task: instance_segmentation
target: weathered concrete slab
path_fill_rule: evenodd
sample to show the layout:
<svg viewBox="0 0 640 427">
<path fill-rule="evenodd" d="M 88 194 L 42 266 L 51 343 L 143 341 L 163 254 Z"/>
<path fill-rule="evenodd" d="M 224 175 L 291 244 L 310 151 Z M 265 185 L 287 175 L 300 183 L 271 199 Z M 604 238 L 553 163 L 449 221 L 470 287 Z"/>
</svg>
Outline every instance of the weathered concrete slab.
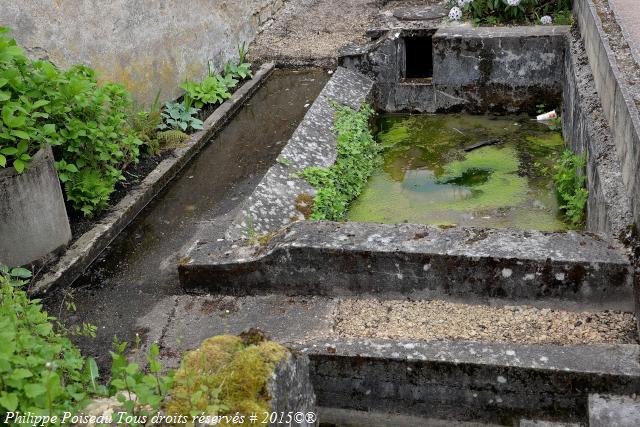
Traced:
<svg viewBox="0 0 640 427">
<path fill-rule="evenodd" d="M 28 169 L 20 174 L 12 167 L 0 169 L 0 264 L 15 267 L 32 263 L 36 265 L 46 262 L 51 253 L 63 249 L 71 239 L 71 232 L 60 183 L 55 167 L 55 161 L 51 147 L 47 146 L 38 151 L 33 157 Z"/>
<path fill-rule="evenodd" d="M 496 422 L 503 417 L 558 420 L 564 422 L 581 422 L 587 418 L 587 396 L 599 390 L 622 390 L 626 393 L 637 393 L 640 388 L 640 348 L 635 345 L 565 347 L 476 343 L 472 342 L 404 342 L 384 340 L 342 340 L 318 339 L 295 347 L 311 358 L 311 375 L 319 406 L 369 411 L 387 412 L 429 417 Z"/>
<path fill-rule="evenodd" d="M 606 395 L 594 394 L 589 396 L 589 427 L 635 427 L 640 425 L 640 399 L 635 396 Z"/>
<path fill-rule="evenodd" d="M 187 291 L 238 294 L 282 293 L 287 294 L 343 295 L 350 294 L 452 295 L 469 298 L 486 297 L 523 298 L 534 299 L 551 297 L 600 303 L 626 301 L 632 304 L 632 272 L 624 248 L 618 243 L 587 233 L 549 233 L 503 229 L 444 228 L 409 224 L 395 225 L 303 221 L 295 223 L 271 239 L 266 245 L 246 246 L 239 242 L 199 242 L 179 269 L 181 282 Z"/>
<path fill-rule="evenodd" d="M 246 237 L 251 234 L 260 235 L 278 230 L 293 221 L 304 219 L 304 215 L 296 209 L 296 198 L 301 194 L 314 195 L 316 190 L 296 174 L 310 166 L 328 167 L 336 160 L 336 138 L 333 128 L 335 110 L 332 105 L 333 101 L 357 110 L 369 95 L 373 82 L 359 73 L 339 67 L 309 110 L 278 158 L 279 162 L 271 168 L 246 202 L 242 210 L 226 234 L 230 239 Z"/>
<path fill-rule="evenodd" d="M 428 6 L 423 6 L 403 7 L 393 10 L 393 16 L 399 20 L 408 21 L 424 21 L 440 19 L 447 17 L 449 11 L 445 5 L 439 4 L 438 5 Z"/>
</svg>

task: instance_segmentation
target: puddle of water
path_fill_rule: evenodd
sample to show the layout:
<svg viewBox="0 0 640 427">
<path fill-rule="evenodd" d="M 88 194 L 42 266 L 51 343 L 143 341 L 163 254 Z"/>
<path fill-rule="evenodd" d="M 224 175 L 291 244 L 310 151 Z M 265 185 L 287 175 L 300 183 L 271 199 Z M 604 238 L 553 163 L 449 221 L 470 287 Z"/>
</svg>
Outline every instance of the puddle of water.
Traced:
<svg viewBox="0 0 640 427">
<path fill-rule="evenodd" d="M 98 326 L 97 338 L 93 339 L 77 339 L 77 343 L 86 354 L 97 356 L 101 366 L 108 366 L 113 335 L 132 344 L 137 331 L 144 337 L 145 330 L 137 329 L 137 319 L 145 315 L 164 297 L 183 293 L 177 277 L 178 258 L 191 241 L 197 229 L 205 224 L 213 238 L 220 237 L 232 219 L 234 211 L 252 191 L 274 161 L 307 111 L 305 105 L 313 102 L 328 80 L 329 74 L 320 70 L 276 70 L 226 126 L 169 185 L 114 241 L 98 260 L 74 284 L 74 299 L 77 309 L 75 313 L 59 312 L 64 303 L 62 292 L 55 293 L 44 302 L 51 315 L 61 316 L 68 326 L 88 322 Z M 167 320 L 159 318 L 158 325 Z"/>
<path fill-rule="evenodd" d="M 379 118 L 378 142 L 384 147 L 382 166 L 374 173 L 360 197 L 353 203 L 348 215 L 349 221 L 392 223 L 406 222 L 423 224 L 458 225 L 497 228 L 504 227 L 558 231 L 567 229 L 567 225 L 562 221 L 551 176 L 553 163 L 563 149 L 563 141 L 560 133 L 534 121 L 529 116 L 482 116 L 462 114 L 445 115 L 386 115 Z M 464 151 L 480 141 L 493 143 L 468 151 Z"/>
</svg>

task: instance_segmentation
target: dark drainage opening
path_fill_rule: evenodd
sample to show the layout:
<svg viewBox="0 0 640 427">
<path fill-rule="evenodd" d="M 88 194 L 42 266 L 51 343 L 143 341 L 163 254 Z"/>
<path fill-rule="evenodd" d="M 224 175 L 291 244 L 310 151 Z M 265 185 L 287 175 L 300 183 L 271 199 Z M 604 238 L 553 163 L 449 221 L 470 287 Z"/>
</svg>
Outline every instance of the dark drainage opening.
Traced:
<svg viewBox="0 0 640 427">
<path fill-rule="evenodd" d="M 432 36 L 421 36 L 419 37 L 407 37 L 404 39 L 405 49 L 405 78 L 410 79 L 420 79 L 433 78 Z"/>
</svg>

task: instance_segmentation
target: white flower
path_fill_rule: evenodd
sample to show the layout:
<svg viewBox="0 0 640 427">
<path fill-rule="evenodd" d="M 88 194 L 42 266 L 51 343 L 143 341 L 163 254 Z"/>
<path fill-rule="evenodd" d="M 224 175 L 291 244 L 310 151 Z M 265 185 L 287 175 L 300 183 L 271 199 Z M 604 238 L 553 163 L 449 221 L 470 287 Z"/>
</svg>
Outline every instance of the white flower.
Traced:
<svg viewBox="0 0 640 427">
<path fill-rule="evenodd" d="M 552 24 L 552 17 L 548 15 L 544 15 L 546 16 L 542 16 L 540 19 L 541 24 L 545 25 L 549 25 Z"/>
<path fill-rule="evenodd" d="M 510 6 L 514 6 L 514 7 L 519 5 L 521 0 L 506 0 L 506 3 Z"/>
<path fill-rule="evenodd" d="M 472 2 L 474 0 L 458 0 L 458 2 L 457 2 L 459 7 L 462 8 L 467 4 Z"/>
<path fill-rule="evenodd" d="M 456 21 L 460 20 L 462 16 L 462 12 L 460 8 L 455 6 L 453 7 L 452 7 L 448 15 L 451 20 Z"/>
</svg>

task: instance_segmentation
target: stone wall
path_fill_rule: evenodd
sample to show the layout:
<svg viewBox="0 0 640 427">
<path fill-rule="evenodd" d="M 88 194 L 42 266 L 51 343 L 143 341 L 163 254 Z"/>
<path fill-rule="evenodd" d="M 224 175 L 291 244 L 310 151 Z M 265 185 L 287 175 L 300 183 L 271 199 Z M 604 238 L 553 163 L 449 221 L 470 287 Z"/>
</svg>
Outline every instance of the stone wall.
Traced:
<svg viewBox="0 0 640 427">
<path fill-rule="evenodd" d="M 263 26 L 268 24 L 277 10 L 281 8 L 285 0 L 194 0 L 187 2 L 159 0 L 77 0 L 73 1 L 51 0 L 0 0 L 0 25 L 13 28 L 13 35 L 32 57 L 50 60 L 62 68 L 78 63 L 93 66 L 101 73 L 101 78 L 120 82 L 133 92 L 137 101 L 149 104 L 161 88 L 161 99 L 171 99 L 179 94 L 178 84 L 188 78 L 199 78 L 206 73 L 208 60 L 217 68 L 230 58 L 237 58 L 237 46 L 244 42 L 250 43 Z"/>
<path fill-rule="evenodd" d="M 389 112 L 446 112 L 464 110 L 471 112 L 530 111 L 535 112 L 535 104 L 555 105 L 560 98 L 562 85 L 565 36 L 569 27 L 558 26 L 542 27 L 527 27 L 479 28 L 460 27 L 452 28 L 397 30 L 389 31 L 365 46 L 350 46 L 342 50 L 338 63 L 347 68 L 356 70 L 375 80 L 374 91 L 374 100 L 376 108 Z M 431 49 L 433 74 L 431 79 L 405 79 L 405 65 L 407 61 L 406 38 L 431 36 L 432 43 L 425 42 L 423 49 Z"/>
<path fill-rule="evenodd" d="M 587 230 L 602 233 L 618 237 L 633 223 L 633 219 L 629 201 L 623 182 L 622 174 L 610 128 L 604 115 L 601 103 L 595 88 L 592 70 L 587 60 L 583 42 L 579 38 L 579 34 L 573 33 L 569 38 L 569 43 L 565 57 L 565 81 L 563 87 L 563 104 L 561 117 L 565 141 L 575 153 L 586 153 L 588 159 L 586 170 L 589 195 L 587 211 Z"/>
</svg>

